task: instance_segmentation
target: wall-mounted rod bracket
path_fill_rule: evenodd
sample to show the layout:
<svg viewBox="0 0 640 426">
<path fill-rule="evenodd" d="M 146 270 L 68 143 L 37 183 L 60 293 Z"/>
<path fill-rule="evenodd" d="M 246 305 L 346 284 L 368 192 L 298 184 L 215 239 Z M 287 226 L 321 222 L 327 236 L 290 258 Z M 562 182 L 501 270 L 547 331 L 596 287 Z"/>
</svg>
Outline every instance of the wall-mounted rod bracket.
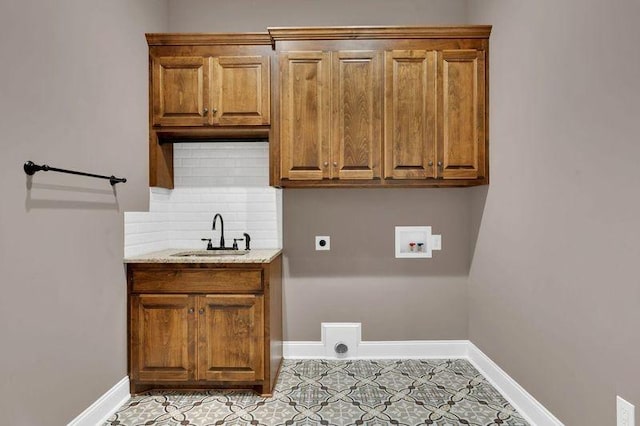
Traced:
<svg viewBox="0 0 640 426">
<path fill-rule="evenodd" d="M 112 175 L 110 176 L 101 175 L 77 171 L 62 169 L 48 166 L 47 164 L 42 165 L 38 165 L 30 161 L 24 163 L 23 168 L 26 174 L 31 176 L 32 175 L 39 171 L 51 171 L 70 174 L 92 177 L 101 179 L 105 179 L 109 180 L 110 184 L 113 186 L 118 183 L 124 183 L 127 181 L 126 178 L 118 178 Z"/>
</svg>

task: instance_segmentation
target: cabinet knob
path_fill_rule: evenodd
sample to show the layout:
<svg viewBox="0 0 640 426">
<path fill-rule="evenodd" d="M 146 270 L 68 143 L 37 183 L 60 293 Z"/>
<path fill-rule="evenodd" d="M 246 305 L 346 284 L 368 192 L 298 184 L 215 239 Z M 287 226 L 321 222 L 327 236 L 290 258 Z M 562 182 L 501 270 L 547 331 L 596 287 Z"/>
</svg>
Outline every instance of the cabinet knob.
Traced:
<svg viewBox="0 0 640 426">
<path fill-rule="evenodd" d="M 433 161 L 430 160 L 428 163 L 428 166 L 433 166 Z"/>
<path fill-rule="evenodd" d="M 334 167 L 337 167 L 338 165 L 338 163 L 334 161 L 333 164 Z"/>
<path fill-rule="evenodd" d="M 208 108 L 205 107 L 203 111 L 203 115 L 204 113 L 206 115 L 208 112 Z"/>
<path fill-rule="evenodd" d="M 326 167 L 330 164 L 329 163 L 325 161 L 323 164 L 325 168 Z"/>
<path fill-rule="evenodd" d="M 202 314 L 200 315 L 204 314 L 205 311 L 204 308 L 202 308 L 199 310 L 199 314 Z"/>
<path fill-rule="evenodd" d="M 194 312 L 194 308 L 190 308 L 188 311 L 189 314 L 193 314 Z"/>
<path fill-rule="evenodd" d="M 214 107 L 212 111 L 214 115 L 215 114 L 217 113 L 217 108 Z"/>
<path fill-rule="evenodd" d="M 437 165 L 439 166 L 437 167 L 442 167 L 443 165 L 444 164 L 440 161 L 438 161 Z"/>
</svg>

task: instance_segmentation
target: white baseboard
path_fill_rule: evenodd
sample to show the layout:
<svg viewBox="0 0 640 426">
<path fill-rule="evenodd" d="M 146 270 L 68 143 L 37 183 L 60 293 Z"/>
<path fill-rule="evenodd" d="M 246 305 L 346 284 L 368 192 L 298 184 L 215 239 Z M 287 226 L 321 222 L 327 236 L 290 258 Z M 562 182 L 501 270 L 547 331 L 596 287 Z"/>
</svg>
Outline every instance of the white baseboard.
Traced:
<svg viewBox="0 0 640 426">
<path fill-rule="evenodd" d="M 66 426 L 94 426 L 102 424 L 122 406 L 131 396 L 129 390 L 129 376 L 122 379 L 79 415 Z"/>
<path fill-rule="evenodd" d="M 561 426 L 564 424 L 559 420 L 502 369 L 470 341 L 468 344 L 468 359 L 474 366 L 509 402 L 519 412 L 523 415 L 527 421 L 533 425 L 544 426 Z"/>
<path fill-rule="evenodd" d="M 429 359 L 452 358 L 466 358 L 467 354 L 467 341 L 460 341 L 453 340 L 449 341 L 369 341 L 361 342 L 358 352 L 358 358 L 363 359 Z"/>
<path fill-rule="evenodd" d="M 357 356 L 345 359 L 417 359 L 460 358 L 469 360 L 474 366 L 532 426 L 563 426 L 563 424 L 532 396 L 469 340 L 440 341 L 361 341 L 356 352 Z M 339 359 L 326 356 L 324 342 L 306 341 L 283 341 L 284 359 Z"/>
<path fill-rule="evenodd" d="M 440 358 L 467 358 L 467 341 L 452 341 L 361 341 L 356 351 L 357 356 L 346 357 L 346 359 L 419 359 Z M 345 358 L 326 356 L 326 346 L 323 342 L 307 341 L 284 341 L 283 346 L 283 355 L 285 359 L 345 359 Z"/>
<path fill-rule="evenodd" d="M 323 359 L 327 358 L 325 354 L 325 346 L 323 342 L 309 341 L 283 341 L 283 357 L 286 359 Z"/>
</svg>

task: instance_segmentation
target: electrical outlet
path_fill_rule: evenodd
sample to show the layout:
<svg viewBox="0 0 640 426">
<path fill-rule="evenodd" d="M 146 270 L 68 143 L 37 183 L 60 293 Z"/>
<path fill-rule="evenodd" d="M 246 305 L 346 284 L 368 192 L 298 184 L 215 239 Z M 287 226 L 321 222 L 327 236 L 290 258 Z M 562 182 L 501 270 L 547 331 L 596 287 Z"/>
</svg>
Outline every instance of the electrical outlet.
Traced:
<svg viewBox="0 0 640 426">
<path fill-rule="evenodd" d="M 330 249 L 330 237 L 328 236 L 316 236 L 315 239 L 315 250 L 318 251 L 329 251 Z"/>
<path fill-rule="evenodd" d="M 617 411 L 617 426 L 635 426 L 635 412 L 634 414 L 635 407 L 631 404 L 619 396 L 618 395 L 616 401 Z"/>
</svg>

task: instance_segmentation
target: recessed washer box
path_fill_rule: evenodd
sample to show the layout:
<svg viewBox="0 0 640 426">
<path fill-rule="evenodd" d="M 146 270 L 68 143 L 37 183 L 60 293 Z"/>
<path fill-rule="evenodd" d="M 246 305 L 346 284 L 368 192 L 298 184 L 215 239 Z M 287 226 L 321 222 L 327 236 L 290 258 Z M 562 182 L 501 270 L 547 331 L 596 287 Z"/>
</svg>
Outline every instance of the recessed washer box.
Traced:
<svg viewBox="0 0 640 426">
<path fill-rule="evenodd" d="M 441 235 L 432 235 L 432 226 L 395 226 L 395 258 L 431 258 L 433 250 L 441 250 Z"/>
</svg>

